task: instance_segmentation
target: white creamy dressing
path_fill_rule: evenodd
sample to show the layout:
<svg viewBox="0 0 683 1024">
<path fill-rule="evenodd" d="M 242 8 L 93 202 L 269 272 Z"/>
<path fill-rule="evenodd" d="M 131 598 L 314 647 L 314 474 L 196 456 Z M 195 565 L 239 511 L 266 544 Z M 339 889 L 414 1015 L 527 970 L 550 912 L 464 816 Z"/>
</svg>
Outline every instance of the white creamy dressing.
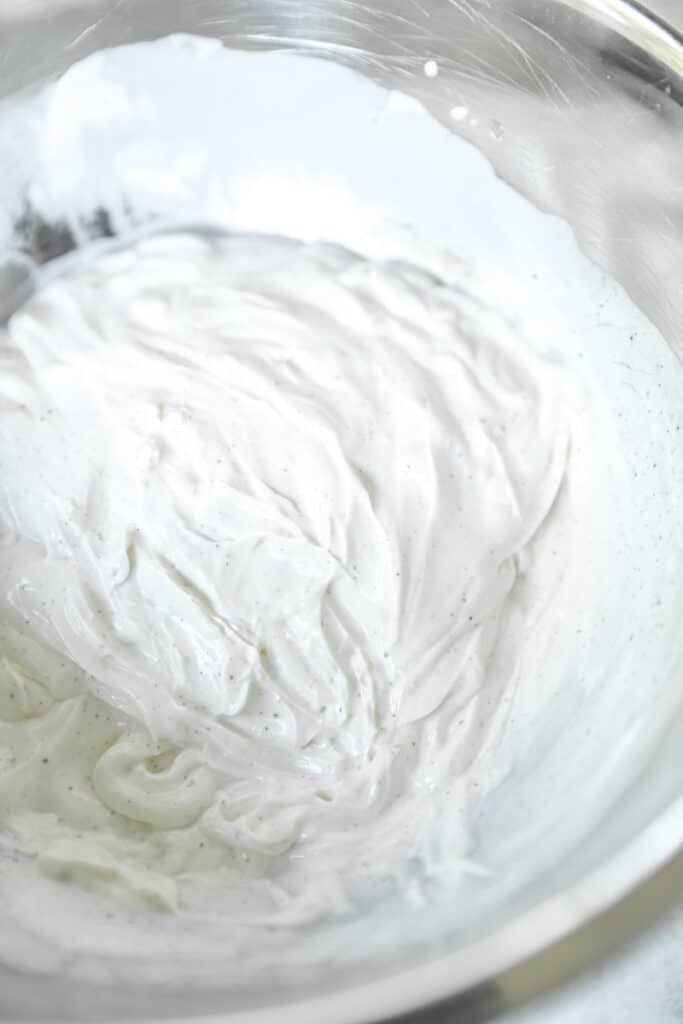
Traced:
<svg viewBox="0 0 683 1024">
<path fill-rule="evenodd" d="M 371 263 L 338 247 L 238 236 L 224 241 L 168 236 L 145 242 L 51 285 L 13 319 L 1 342 L 3 647 L 5 654 L 2 800 L 24 847 L 59 875 L 98 874 L 104 861 L 121 881 L 167 893 L 160 880 L 125 876 L 131 857 L 156 875 L 157 846 L 184 848 L 174 874 L 229 867 L 230 875 L 274 870 L 286 905 L 309 907 L 318 879 L 384 876 L 419 848 L 428 822 L 438 813 L 464 814 L 462 777 L 483 754 L 504 717 L 525 650 L 539 645 L 537 620 L 566 577 L 571 514 L 566 496 L 573 417 L 584 414 L 575 380 L 541 359 L 497 316 L 475 299 L 409 265 Z M 60 819 L 34 831 L 52 798 Z M 136 724 L 117 726 L 115 710 Z M 23 650 L 27 632 L 37 649 Z M 328 909 L 318 893 L 314 910 Z"/>
<path fill-rule="evenodd" d="M 146 934 L 146 957 L 241 951 L 245 963 L 292 942 L 267 929 L 316 921 L 391 897 L 449 911 L 442 895 L 457 892 L 463 921 L 485 892 L 506 891 L 575 841 L 623 790 L 671 710 L 659 690 L 681 653 L 672 607 L 680 598 L 681 373 L 666 345 L 615 284 L 580 256 L 565 226 L 540 214 L 495 178 L 481 156 L 443 129 L 417 104 L 340 68 L 291 56 L 231 53 L 213 42 L 181 38 L 95 55 L 17 112 L 37 171 L 30 195 L 34 208 L 79 230 L 81 216 L 103 207 L 121 232 L 150 217 L 208 223 L 229 233 L 167 233 L 63 266 L 0 333 L 0 849 L 0 887 L 8 911 L 32 938 L 4 955 L 37 956 L 35 943 L 121 955 L 132 935 Z M 218 134 L 208 98 L 233 95 Z M 177 930 L 159 935 L 158 908 L 179 912 Z M 320 940 L 287 956 L 330 953 Z M 86 924 L 76 934 L 66 926 L 71 907 Z"/>
</svg>

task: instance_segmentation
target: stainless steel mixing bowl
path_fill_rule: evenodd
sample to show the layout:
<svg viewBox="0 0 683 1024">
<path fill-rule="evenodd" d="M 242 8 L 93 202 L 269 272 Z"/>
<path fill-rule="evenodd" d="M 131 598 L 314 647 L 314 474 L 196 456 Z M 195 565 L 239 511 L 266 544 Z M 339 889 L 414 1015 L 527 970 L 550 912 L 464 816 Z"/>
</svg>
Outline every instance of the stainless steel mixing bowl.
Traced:
<svg viewBox="0 0 683 1024">
<path fill-rule="evenodd" d="M 683 340 L 683 293 L 679 281 L 683 255 L 683 42 L 675 30 L 678 0 L 652 8 L 620 0 L 388 0 L 376 4 L 344 0 L 45 0 L 2 0 L 0 7 L 0 97 L 45 79 L 99 48 L 185 31 L 218 37 L 234 48 L 295 50 L 345 64 L 418 97 L 450 129 L 466 135 L 487 154 L 499 174 L 542 207 L 569 221 L 584 252 L 615 275 L 676 350 Z M 331 964 L 325 979 L 249 993 L 132 990 L 104 980 L 74 984 L 46 974 L 24 975 L 0 965 L 0 1019 L 118 1020 L 181 1017 L 185 1019 L 343 1024 L 417 1014 L 420 1020 L 480 1020 L 500 1013 L 585 966 L 649 920 L 683 891 L 683 766 L 683 714 L 676 715 L 640 777 L 579 848 L 477 924 L 458 929 L 389 962 L 351 968 Z M 21 244 L 40 263 L 59 254 L 68 243 L 54 225 L 24 223 Z M 5 266 L 4 300 L 11 304 L 17 277 Z M 455 122 L 449 113 L 455 105 L 476 112 L 476 118 Z M 424 74 L 425 60 L 438 61 L 438 76 Z"/>
</svg>

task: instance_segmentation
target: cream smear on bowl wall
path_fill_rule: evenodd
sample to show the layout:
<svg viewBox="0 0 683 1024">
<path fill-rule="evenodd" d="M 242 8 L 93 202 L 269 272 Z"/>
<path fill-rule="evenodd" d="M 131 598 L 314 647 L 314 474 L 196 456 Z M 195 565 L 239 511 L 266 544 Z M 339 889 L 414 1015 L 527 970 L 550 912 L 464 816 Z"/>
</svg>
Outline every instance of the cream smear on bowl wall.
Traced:
<svg viewBox="0 0 683 1024">
<path fill-rule="evenodd" d="M 105 211 L 118 241 L 93 244 L 36 273 L 36 293 L 0 330 L 0 890 L 6 919 L 0 952 L 8 962 L 87 972 L 98 957 L 113 957 L 130 976 L 202 979 L 320 961 L 339 951 L 352 962 L 359 939 L 380 951 L 447 919 L 467 921 L 567 851 L 618 798 L 648 755 L 676 700 L 658 684 L 682 658 L 676 610 L 681 594 L 681 369 L 674 355 L 617 284 L 580 254 L 567 225 L 541 213 L 497 178 L 482 155 L 430 117 L 418 103 L 338 66 L 292 55 L 231 52 L 213 41 L 181 36 L 95 54 L 38 93 L 5 105 L 0 151 L 12 151 L 17 183 L 33 167 L 30 194 L 21 195 L 9 167 L 2 200 L 7 236 L 21 204 L 77 233 L 94 211 Z"/>
</svg>

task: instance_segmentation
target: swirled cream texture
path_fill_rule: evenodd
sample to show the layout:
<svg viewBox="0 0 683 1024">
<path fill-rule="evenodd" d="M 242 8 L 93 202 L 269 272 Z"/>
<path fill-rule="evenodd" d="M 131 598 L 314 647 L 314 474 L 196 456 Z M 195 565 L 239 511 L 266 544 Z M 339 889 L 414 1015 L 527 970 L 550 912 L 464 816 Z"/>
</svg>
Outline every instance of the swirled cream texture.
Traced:
<svg viewBox="0 0 683 1024">
<path fill-rule="evenodd" d="M 573 373 L 539 354 L 482 300 L 407 263 L 372 262 L 337 246 L 244 235 L 211 238 L 187 234 L 146 239 L 52 282 L 13 318 L 0 336 L 0 578 L 0 808 L 8 842 L 50 874 L 174 908 L 220 897 L 237 919 L 293 922 L 345 905 L 360 885 L 398 873 L 410 862 L 437 874 L 458 864 L 473 786 L 505 720 L 518 675 L 551 634 L 538 623 L 561 592 L 571 550 L 571 439 L 585 408 Z"/>
</svg>

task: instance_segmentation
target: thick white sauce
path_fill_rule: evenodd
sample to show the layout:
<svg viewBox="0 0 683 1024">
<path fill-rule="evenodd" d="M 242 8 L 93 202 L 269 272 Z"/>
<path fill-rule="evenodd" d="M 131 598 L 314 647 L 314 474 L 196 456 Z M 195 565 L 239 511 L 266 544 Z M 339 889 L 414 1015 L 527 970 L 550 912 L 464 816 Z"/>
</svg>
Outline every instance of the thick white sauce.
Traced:
<svg viewBox="0 0 683 1024">
<path fill-rule="evenodd" d="M 165 235 L 109 257 L 44 289 L 1 334 L 2 594 L 3 669 L 0 794 L 6 822 L 47 871 L 65 877 L 101 877 L 175 905 L 175 877 L 204 870 L 225 872 L 231 886 L 262 875 L 265 903 L 275 915 L 324 912 L 340 887 L 360 876 L 385 876 L 420 849 L 426 830 L 439 815 L 463 817 L 462 777 L 482 758 L 503 721 L 525 653 L 543 643 L 536 622 L 563 584 L 571 531 L 563 492 L 571 466 L 572 419 L 585 415 L 573 377 L 538 357 L 506 323 L 478 300 L 407 264 L 374 264 L 334 246 L 237 235 L 225 240 Z"/>
<path fill-rule="evenodd" d="M 665 686 L 681 656 L 677 614 L 681 596 L 681 376 L 676 359 L 616 285 L 580 256 L 565 226 L 538 213 L 493 177 L 484 159 L 409 100 L 333 66 L 280 55 L 228 53 L 212 42 L 179 38 L 95 56 L 0 121 L 0 151 L 22 152 L 35 170 L 32 207 L 78 232 L 91 211 L 105 208 L 121 233 L 150 218 L 210 223 L 228 234 L 166 233 L 62 268 L 0 333 L 0 894 L 17 930 L 0 949 L 5 959 L 49 963 L 57 950 L 139 956 L 129 973 L 189 976 L 265 964 L 358 957 L 452 927 L 454 898 L 463 922 L 564 853 L 619 795 L 651 748 L 675 698 Z M 392 900 L 411 925 L 351 914 Z M 217 134 L 211 99 L 235 94 Z M 291 936 L 287 927 L 330 920 L 331 930 Z M 8 210 L 16 198 L 10 174 L 3 195 Z"/>
</svg>

